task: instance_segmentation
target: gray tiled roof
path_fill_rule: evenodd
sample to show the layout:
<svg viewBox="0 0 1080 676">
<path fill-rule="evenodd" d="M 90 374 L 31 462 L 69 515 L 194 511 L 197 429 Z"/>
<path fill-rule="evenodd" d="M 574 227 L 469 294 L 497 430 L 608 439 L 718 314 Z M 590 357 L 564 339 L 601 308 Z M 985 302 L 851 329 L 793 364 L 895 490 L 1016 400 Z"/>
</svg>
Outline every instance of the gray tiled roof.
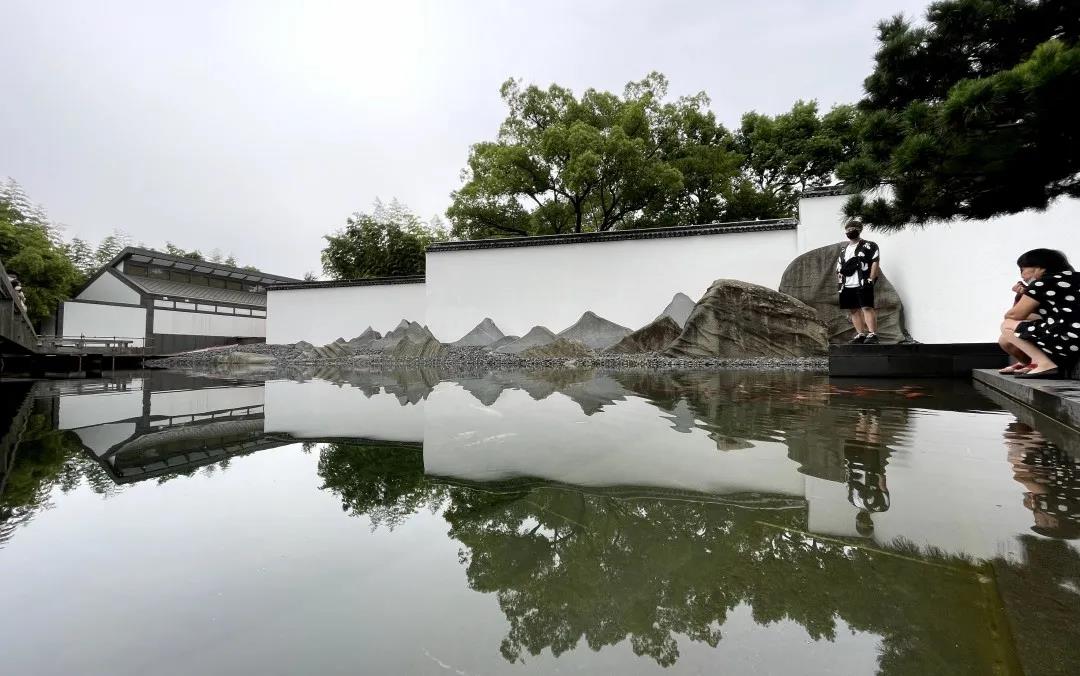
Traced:
<svg viewBox="0 0 1080 676">
<path fill-rule="evenodd" d="M 126 279 L 143 289 L 148 294 L 197 300 L 263 307 L 266 307 L 266 295 L 262 293 L 257 293 L 231 289 L 225 289 L 195 285 L 176 281 L 126 275 Z"/>
</svg>

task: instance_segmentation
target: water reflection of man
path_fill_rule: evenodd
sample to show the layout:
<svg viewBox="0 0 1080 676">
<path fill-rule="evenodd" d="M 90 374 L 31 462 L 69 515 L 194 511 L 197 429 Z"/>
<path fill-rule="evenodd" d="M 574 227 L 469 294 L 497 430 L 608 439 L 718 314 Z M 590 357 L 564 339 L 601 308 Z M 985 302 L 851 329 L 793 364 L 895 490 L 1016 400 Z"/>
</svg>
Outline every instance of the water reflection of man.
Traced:
<svg viewBox="0 0 1080 676">
<path fill-rule="evenodd" d="M 873 533 L 872 513 L 888 511 L 890 500 L 885 471 L 888 449 L 881 443 L 880 420 L 877 410 L 861 409 L 858 413 L 852 436 L 843 442 L 848 491 L 848 501 L 860 511 L 856 516 L 856 530 L 861 536 L 868 537 Z"/>
<path fill-rule="evenodd" d="M 1024 487 L 1023 503 L 1026 508 L 1032 511 L 1034 523 L 1031 530 L 1046 537 L 1066 539 L 1080 539 L 1080 462 L 1051 443 L 1044 435 L 1025 423 L 1013 422 L 1008 425 L 1004 434 L 1008 459 L 1013 468 L 1015 480 Z"/>
</svg>

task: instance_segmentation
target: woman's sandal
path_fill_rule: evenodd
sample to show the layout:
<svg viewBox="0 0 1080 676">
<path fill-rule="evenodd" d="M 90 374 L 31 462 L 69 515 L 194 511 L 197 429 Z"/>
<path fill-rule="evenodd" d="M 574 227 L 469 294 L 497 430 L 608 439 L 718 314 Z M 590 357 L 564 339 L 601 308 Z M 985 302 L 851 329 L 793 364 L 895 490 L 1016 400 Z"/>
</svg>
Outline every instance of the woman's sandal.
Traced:
<svg viewBox="0 0 1080 676">
<path fill-rule="evenodd" d="M 1061 377 L 1061 371 L 1056 367 L 1043 371 L 1034 373 L 1030 372 L 1016 375 L 1016 379 L 1056 379 Z"/>
<path fill-rule="evenodd" d="M 1035 367 L 1034 364 L 1030 363 L 1024 364 L 1016 363 L 999 370 L 998 373 L 1004 375 L 1015 375 L 1024 373 Z"/>
</svg>

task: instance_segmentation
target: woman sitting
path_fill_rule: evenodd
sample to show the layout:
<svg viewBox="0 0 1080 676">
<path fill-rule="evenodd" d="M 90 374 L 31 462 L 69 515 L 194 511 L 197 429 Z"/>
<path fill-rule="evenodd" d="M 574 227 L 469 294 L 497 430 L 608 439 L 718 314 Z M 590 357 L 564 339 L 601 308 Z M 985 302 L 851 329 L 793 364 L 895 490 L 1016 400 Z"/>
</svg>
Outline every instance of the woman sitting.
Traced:
<svg viewBox="0 0 1080 676">
<path fill-rule="evenodd" d="M 1021 255 L 1017 261 L 1021 276 L 1027 288 L 1022 298 L 1006 313 L 999 342 L 1016 348 L 1026 356 L 1034 366 L 1025 372 L 1018 373 L 1016 378 L 1058 378 L 1065 365 L 1080 356 L 1080 279 L 1062 252 L 1048 249 L 1035 249 Z"/>
<path fill-rule="evenodd" d="M 1028 372 L 1035 367 L 1035 363 L 1019 348 L 1011 343 L 1003 334 L 998 341 L 999 346 L 1009 355 L 1017 361 L 998 371 L 1001 375 L 1015 375 Z M 1028 286 L 1022 280 L 1017 282 L 1012 288 L 1014 295 L 1013 305 L 1015 306 L 1026 294 Z M 1036 320 L 1041 317 L 1035 312 L 1024 320 Z"/>
</svg>

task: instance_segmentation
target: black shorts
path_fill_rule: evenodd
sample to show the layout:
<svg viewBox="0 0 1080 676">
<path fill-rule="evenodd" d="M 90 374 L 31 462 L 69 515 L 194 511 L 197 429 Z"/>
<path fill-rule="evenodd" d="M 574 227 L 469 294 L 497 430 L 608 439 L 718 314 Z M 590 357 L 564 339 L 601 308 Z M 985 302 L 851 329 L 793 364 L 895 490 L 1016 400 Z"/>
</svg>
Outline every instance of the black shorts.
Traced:
<svg viewBox="0 0 1080 676">
<path fill-rule="evenodd" d="M 839 298 L 839 305 L 841 309 L 850 309 L 873 308 L 875 303 L 873 286 L 868 285 L 863 287 L 851 288 L 844 288 L 840 291 Z"/>
</svg>

